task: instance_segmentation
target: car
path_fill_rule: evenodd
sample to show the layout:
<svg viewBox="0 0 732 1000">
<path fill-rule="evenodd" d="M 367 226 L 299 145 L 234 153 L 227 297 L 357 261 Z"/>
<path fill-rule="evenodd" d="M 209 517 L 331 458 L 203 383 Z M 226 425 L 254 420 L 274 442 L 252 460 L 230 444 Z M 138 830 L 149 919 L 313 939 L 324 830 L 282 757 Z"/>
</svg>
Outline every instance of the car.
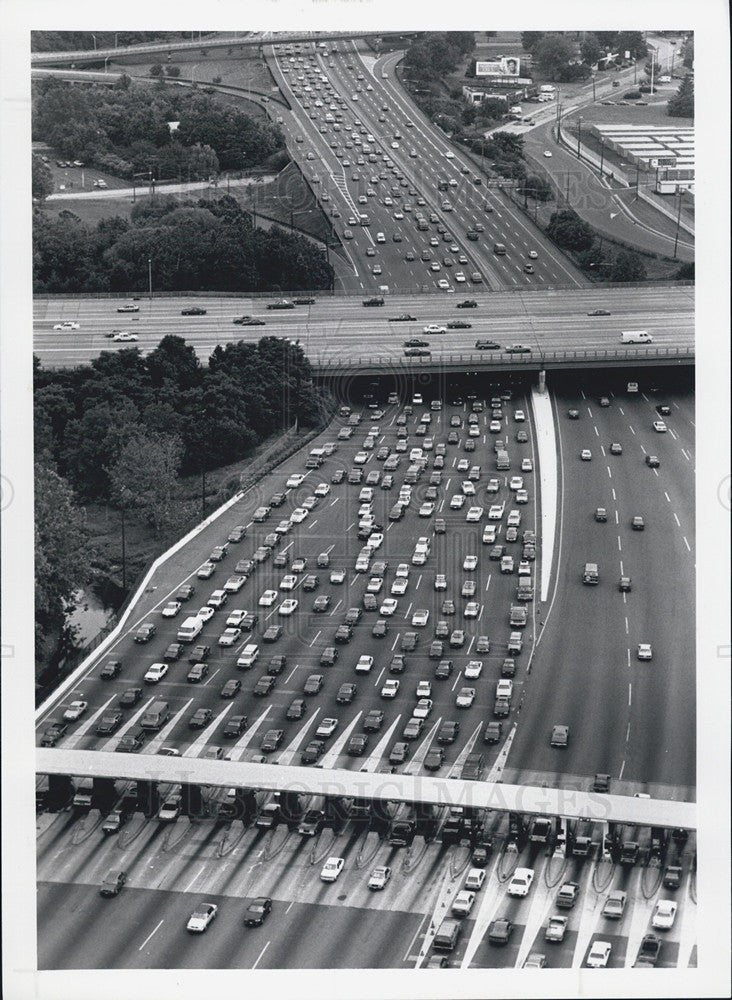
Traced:
<svg viewBox="0 0 732 1000">
<path fill-rule="evenodd" d="M 125 688 L 125 690 L 120 697 L 119 704 L 122 707 L 132 707 L 138 703 L 141 700 L 143 691 L 140 687 Z"/>
<path fill-rule="evenodd" d="M 283 616 L 290 616 L 294 613 L 298 606 L 299 602 L 297 599 L 289 598 L 281 603 L 278 609 L 278 615 Z"/>
<path fill-rule="evenodd" d="M 505 509 L 505 501 L 504 503 L 492 505 L 490 506 L 488 516 L 489 520 L 501 520 Z"/>
<path fill-rule="evenodd" d="M 231 679 L 226 681 L 221 690 L 220 696 L 227 699 L 235 697 L 242 688 L 241 681 L 237 679 Z"/>
<path fill-rule="evenodd" d="M 464 675 L 465 679 L 477 679 L 481 676 L 483 665 L 483 661 L 477 660 L 470 660 L 464 670 Z"/>
<path fill-rule="evenodd" d="M 241 635 L 241 628 L 237 627 L 227 627 L 219 637 L 218 641 L 218 645 L 222 647 L 230 647 L 236 644 Z"/>
<path fill-rule="evenodd" d="M 136 632 L 133 640 L 137 643 L 145 643 L 151 640 L 157 631 L 157 626 L 151 622 L 147 622 L 140 626 Z"/>
<path fill-rule="evenodd" d="M 211 923 L 215 918 L 219 909 L 216 904 L 203 902 L 194 911 L 188 921 L 186 928 L 189 932 L 196 933 L 202 933 L 206 931 Z"/>
<path fill-rule="evenodd" d="M 639 531 L 643 531 L 645 527 L 644 517 L 637 515 L 632 518 L 631 522 L 631 526 L 632 530 Z"/>
<path fill-rule="evenodd" d="M 508 884 L 507 891 L 508 895 L 513 896 L 522 897 L 528 895 L 534 878 L 534 870 L 529 868 L 524 868 L 518 867 L 515 871 Z"/>
<path fill-rule="evenodd" d="M 612 890 L 609 894 L 602 908 L 602 916 L 614 919 L 620 919 L 623 915 L 627 899 L 627 893 L 621 890 Z"/>
<path fill-rule="evenodd" d="M 653 912 L 651 923 L 653 928 L 666 930 L 671 928 L 674 923 L 678 905 L 675 901 L 668 899 L 659 899 L 656 903 Z"/>
<path fill-rule="evenodd" d="M 567 747 L 569 742 L 569 726 L 560 724 L 553 726 L 551 734 L 550 745 L 553 747 Z"/>
<path fill-rule="evenodd" d="M 83 700 L 73 700 L 64 712 L 62 717 L 64 721 L 77 721 L 85 712 L 88 706 L 88 702 Z"/>
<path fill-rule="evenodd" d="M 195 593 L 195 587 L 189 583 L 180 587 L 175 596 L 175 601 L 184 602 L 190 599 Z"/>
<path fill-rule="evenodd" d="M 181 315 L 186 316 L 197 316 L 206 315 L 207 310 L 200 307 L 195 306 L 191 306 L 181 310 Z"/>
<path fill-rule="evenodd" d="M 322 674 L 312 674 L 307 677 L 304 685 L 303 692 L 306 695 L 315 695 L 319 693 L 322 687 L 324 678 Z"/>
<path fill-rule="evenodd" d="M 269 695 L 274 688 L 276 683 L 276 679 L 274 675 L 266 674 L 257 681 L 253 689 L 253 694 L 258 697 L 263 697 Z"/>
<path fill-rule="evenodd" d="M 321 881 L 328 882 L 335 882 L 343 870 L 345 862 L 343 858 L 339 857 L 329 857 L 321 870 L 320 877 Z"/>
<path fill-rule="evenodd" d="M 506 345 L 505 352 L 511 354 L 518 354 L 531 353 L 531 347 L 525 345 L 519 344 Z"/>
<path fill-rule="evenodd" d="M 476 689 L 471 687 L 461 687 L 456 698 L 456 707 L 463 708 L 467 708 L 471 707 L 475 699 Z"/>
<path fill-rule="evenodd" d="M 583 449 L 580 454 L 581 461 L 592 461 L 592 453 L 590 449 Z"/>
<path fill-rule="evenodd" d="M 169 667 L 168 663 L 153 663 L 148 669 L 144 675 L 144 682 L 151 684 L 158 683 L 167 674 Z"/>
<path fill-rule="evenodd" d="M 639 643 L 637 647 L 637 658 L 642 661 L 650 661 L 653 655 L 651 643 Z"/>
<path fill-rule="evenodd" d="M 502 722 L 492 721 L 487 723 L 483 738 L 484 742 L 488 744 L 494 744 L 499 742 L 502 737 Z"/>
<path fill-rule="evenodd" d="M 417 704 L 413 710 L 413 718 L 426 719 L 432 711 L 433 703 L 431 699 L 427 697 L 423 697 L 418 700 Z"/>
<path fill-rule="evenodd" d="M 121 723 L 123 718 L 123 713 L 120 711 L 107 711 L 102 716 L 98 722 L 95 729 L 95 733 L 100 736 L 105 736 L 113 734 Z"/>
<path fill-rule="evenodd" d="M 100 672 L 100 678 L 106 680 L 113 679 L 118 676 L 122 669 L 122 662 L 118 660 L 109 660 L 105 663 Z"/>
<path fill-rule="evenodd" d="M 372 890 L 383 890 L 390 880 L 392 872 L 391 868 L 387 866 L 379 866 L 372 871 L 367 884 L 368 888 Z"/>
<path fill-rule="evenodd" d="M 489 924 L 488 937 L 489 943 L 496 945 L 506 945 L 510 939 L 513 929 L 513 924 L 507 917 L 498 917 Z"/>
<path fill-rule="evenodd" d="M 126 883 L 126 872 L 118 869 L 113 869 L 105 876 L 100 885 L 99 892 L 101 896 L 106 897 L 117 896 Z"/>
<path fill-rule="evenodd" d="M 244 926 L 251 927 L 261 926 L 271 911 L 272 907 L 272 898 L 263 896 L 254 898 L 246 909 L 244 915 Z"/>
<path fill-rule="evenodd" d="M 566 933 L 569 921 L 568 917 L 557 915 L 550 916 L 544 935 L 545 940 L 558 943 L 563 941 Z"/>
<path fill-rule="evenodd" d="M 53 330 L 67 331 L 71 331 L 80 329 L 80 324 L 75 321 L 64 321 L 53 325 Z"/>
<path fill-rule="evenodd" d="M 233 319 L 233 323 L 237 325 L 260 326 L 265 324 L 265 320 L 261 318 L 248 315 L 244 315 Z"/>
<path fill-rule="evenodd" d="M 654 421 L 652 425 L 654 430 L 658 433 L 665 433 L 667 430 L 667 426 L 665 422 L 661 420 L 656 420 L 658 421 Z"/>
<path fill-rule="evenodd" d="M 139 312 L 140 307 L 136 304 L 132 303 L 127 303 L 117 308 L 116 312 L 121 313 L 134 313 Z"/>
<path fill-rule="evenodd" d="M 621 455 L 623 450 L 621 444 L 617 442 L 612 442 L 609 448 L 610 454 L 615 455 Z"/>
</svg>

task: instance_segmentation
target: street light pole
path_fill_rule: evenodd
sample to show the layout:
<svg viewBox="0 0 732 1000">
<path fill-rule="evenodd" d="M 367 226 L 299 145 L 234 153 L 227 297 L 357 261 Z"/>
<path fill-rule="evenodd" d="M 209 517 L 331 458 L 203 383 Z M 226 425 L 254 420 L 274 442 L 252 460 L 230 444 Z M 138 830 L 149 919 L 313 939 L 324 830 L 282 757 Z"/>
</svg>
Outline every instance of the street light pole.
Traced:
<svg viewBox="0 0 732 1000">
<path fill-rule="evenodd" d="M 676 224 L 673 258 L 675 261 L 677 258 L 677 251 L 680 226 L 680 220 L 682 204 L 682 193 L 681 189 L 677 189 L 678 203 L 678 212 Z"/>
<path fill-rule="evenodd" d="M 600 173 L 601 178 L 603 173 L 604 149 L 604 141 L 605 140 L 601 139 L 601 147 L 600 168 Z"/>
<path fill-rule="evenodd" d="M 583 116 L 578 116 L 578 144 L 577 151 L 578 159 L 581 159 L 581 130 L 582 126 Z"/>
<path fill-rule="evenodd" d="M 596 78 L 594 74 L 593 74 L 591 80 L 592 78 L 593 98 L 593 103 L 596 99 L 596 95 L 595 82 Z"/>
<path fill-rule="evenodd" d="M 152 302 L 152 263 L 151 258 L 148 258 L 148 283 L 149 297 L 150 305 Z"/>
</svg>

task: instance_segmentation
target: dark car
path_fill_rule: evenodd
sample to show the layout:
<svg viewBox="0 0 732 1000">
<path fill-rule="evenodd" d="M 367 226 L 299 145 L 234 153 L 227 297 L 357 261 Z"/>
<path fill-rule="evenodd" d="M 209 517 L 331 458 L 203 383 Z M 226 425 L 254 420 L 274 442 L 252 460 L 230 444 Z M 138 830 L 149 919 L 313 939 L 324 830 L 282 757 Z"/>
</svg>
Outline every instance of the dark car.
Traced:
<svg viewBox="0 0 732 1000">
<path fill-rule="evenodd" d="M 418 347 L 429 347 L 429 342 L 416 337 L 407 340 L 403 342 L 403 347 L 413 348 Z"/>
<path fill-rule="evenodd" d="M 136 734 L 122 736 L 115 749 L 119 752 L 134 753 L 139 751 L 142 746 L 145 738 L 141 732 Z"/>
<path fill-rule="evenodd" d="M 574 420 L 579 419 L 580 414 L 578 409 L 574 408 L 570 408 L 567 412 L 568 418 Z"/>
<path fill-rule="evenodd" d="M 118 832 L 130 816 L 130 812 L 120 807 L 111 810 L 106 817 L 101 827 L 103 835 L 112 835 Z"/>
<path fill-rule="evenodd" d="M 362 617 L 362 609 L 355 607 L 350 607 L 346 613 L 345 619 L 345 623 L 349 625 L 353 625 L 359 622 Z"/>
<path fill-rule="evenodd" d="M 241 559 L 236 564 L 234 570 L 235 574 L 249 576 L 253 572 L 255 564 L 253 560 L 249 559 Z"/>
<path fill-rule="evenodd" d="M 500 345 L 496 342 L 491 340 L 485 339 L 478 339 L 475 344 L 475 348 L 478 350 L 489 350 L 500 349 Z"/>
<path fill-rule="evenodd" d="M 507 918 L 503 917 L 499 917 L 492 922 L 489 927 L 488 937 L 490 944 L 503 945 L 508 944 L 513 928 L 513 923 Z"/>
<path fill-rule="evenodd" d="M 466 321 L 458 320 L 454 320 L 447 323 L 447 329 L 464 329 L 471 328 L 472 324 Z"/>
<path fill-rule="evenodd" d="M 123 718 L 123 713 L 117 710 L 105 712 L 97 723 L 95 731 L 98 736 L 107 736 L 113 734 L 119 726 Z"/>
<path fill-rule="evenodd" d="M 385 637 L 389 629 L 388 624 L 385 620 L 377 620 L 372 629 L 372 637 L 381 638 Z"/>
<path fill-rule="evenodd" d="M 403 654 L 395 654 L 391 659 L 389 668 L 389 672 L 397 674 L 403 673 L 406 668 L 406 659 Z"/>
<path fill-rule="evenodd" d="M 202 643 L 193 647 L 188 657 L 188 661 L 191 663 L 197 663 L 206 661 L 208 659 L 210 652 L 210 646 Z"/>
<path fill-rule="evenodd" d="M 313 606 L 313 611 L 316 613 L 325 613 L 328 609 L 330 607 L 331 599 L 329 595 L 320 595 L 315 600 Z"/>
<path fill-rule="evenodd" d="M 294 305 L 311 305 L 317 302 L 315 298 L 311 296 L 301 296 L 293 299 Z"/>
<path fill-rule="evenodd" d="M 179 588 L 175 596 L 174 600 L 181 602 L 189 600 L 195 593 L 195 587 L 189 583 Z"/>
<path fill-rule="evenodd" d="M 357 693 L 357 686 L 352 683 L 343 683 L 338 690 L 335 701 L 339 704 L 351 704 Z"/>
<path fill-rule="evenodd" d="M 119 705 L 122 707 L 131 707 L 137 704 L 140 700 L 142 696 L 142 689 L 138 687 L 133 687 L 125 690 L 120 697 Z"/>
<path fill-rule="evenodd" d="M 273 626 L 269 626 L 265 631 L 262 638 L 264 643 L 274 643 L 281 637 L 283 630 L 281 626 L 275 625 Z"/>
<path fill-rule="evenodd" d="M 283 300 L 267 304 L 266 308 L 269 310 L 287 310 L 295 308 L 294 303 L 287 300 Z"/>
<path fill-rule="evenodd" d="M 199 708 L 194 713 L 189 720 L 189 728 L 202 728 L 209 722 L 212 717 L 212 710 L 207 708 Z"/>
<path fill-rule="evenodd" d="M 254 696 L 263 697 L 269 695 L 275 686 L 276 681 L 274 676 L 267 674 L 260 678 L 255 685 L 253 692 Z"/>
<path fill-rule="evenodd" d="M 105 663 L 100 672 L 100 678 L 107 680 L 112 679 L 118 676 L 122 668 L 122 663 L 118 660 L 110 660 Z"/>
<path fill-rule="evenodd" d="M 232 543 L 237 543 L 243 540 L 247 533 L 246 526 L 240 525 L 233 528 L 227 537 L 227 540 Z"/>
<path fill-rule="evenodd" d="M 470 299 L 457 303 L 457 308 L 477 308 L 477 302 L 474 300 L 468 300 Z"/>
<path fill-rule="evenodd" d="M 65 733 L 68 728 L 67 724 L 61 721 L 53 720 L 48 726 L 41 738 L 41 746 L 47 747 L 51 747 L 55 746 L 57 742 Z"/>
<path fill-rule="evenodd" d="M 370 710 L 366 716 L 363 723 L 363 729 L 368 732 L 375 732 L 381 729 L 384 719 L 384 712 L 380 710 L 376 709 L 374 710 Z"/>
<path fill-rule="evenodd" d="M 295 698 L 290 704 L 287 710 L 286 717 L 289 720 L 298 720 L 305 715 L 307 707 L 306 701 L 302 698 Z"/>
<path fill-rule="evenodd" d="M 645 460 L 646 465 L 652 468 L 657 468 L 660 466 L 660 462 L 657 456 L 653 455 L 646 455 Z"/>
<path fill-rule="evenodd" d="M 398 742 L 393 747 L 389 755 L 389 764 L 396 765 L 405 762 L 409 754 L 409 744 L 405 742 Z"/>
<path fill-rule="evenodd" d="M 606 774 L 596 773 L 594 778 L 592 788 L 592 792 L 604 793 L 609 792 L 610 786 L 610 776 Z"/>
<path fill-rule="evenodd" d="M 99 891 L 103 897 L 110 897 L 118 895 L 126 882 L 126 871 L 114 869 L 107 874 L 101 883 Z"/>
<path fill-rule="evenodd" d="M 337 629 L 335 634 L 334 641 L 339 644 L 349 644 L 353 636 L 353 631 L 350 625 L 346 624 L 341 624 Z"/>
<path fill-rule="evenodd" d="M 437 742 L 441 744 L 449 744 L 454 742 L 460 730 L 460 726 L 458 722 L 454 721 L 447 721 L 442 723 L 436 737 Z"/>
<path fill-rule="evenodd" d="M 272 752 L 278 749 L 282 742 L 284 735 L 284 731 L 280 729 L 270 729 L 265 734 L 262 740 L 261 749 L 264 753 Z"/>
<path fill-rule="evenodd" d="M 233 323 L 237 325 L 247 325 L 254 326 L 265 325 L 265 320 L 260 318 L 247 315 L 242 316 L 234 319 Z"/>
<path fill-rule="evenodd" d="M 250 612 L 247 612 L 241 622 L 240 625 L 243 631 L 252 631 L 258 622 L 259 618 L 258 614 Z"/>
<path fill-rule="evenodd" d="M 409 631 L 403 634 L 401 641 L 401 649 L 406 652 L 411 652 L 415 650 L 417 645 L 418 639 L 417 632 Z"/>
<path fill-rule="evenodd" d="M 241 715 L 236 715 L 230 717 L 227 721 L 222 734 L 223 738 L 236 738 L 242 734 L 246 728 L 247 724 L 247 716 Z"/>
<path fill-rule="evenodd" d="M 209 669 L 208 664 L 204 662 L 193 664 L 187 675 L 187 683 L 199 683 L 207 676 Z"/>
<path fill-rule="evenodd" d="M 437 771 L 441 767 L 445 760 L 445 752 L 442 747 L 432 746 L 428 751 L 424 759 L 424 766 L 426 770 L 433 771 Z"/>
<path fill-rule="evenodd" d="M 256 897 L 248 906 L 245 911 L 244 918 L 244 922 L 245 926 L 250 927 L 260 926 L 264 921 L 271 911 L 272 905 L 272 899 L 268 897 Z"/>
<path fill-rule="evenodd" d="M 134 636 L 134 641 L 138 643 L 145 643 L 151 640 L 157 631 L 157 626 L 151 621 L 140 626 Z"/>
<path fill-rule="evenodd" d="M 183 651 L 183 645 L 177 641 L 169 644 L 163 654 L 163 660 L 170 662 L 178 660 Z"/>
<path fill-rule="evenodd" d="M 305 765 L 315 763 L 325 751 L 325 743 L 321 740 L 311 740 L 301 752 L 300 756 L 301 760 L 301 764 Z"/>
<path fill-rule="evenodd" d="M 346 753 L 350 756 L 362 756 L 366 751 L 369 744 L 369 736 L 365 733 L 360 733 L 352 736 L 349 741 L 347 746 Z"/>
<path fill-rule="evenodd" d="M 453 661 L 450 659 L 442 659 L 435 670 L 435 677 L 438 679 L 446 679 L 451 676 L 453 669 Z"/>
<path fill-rule="evenodd" d="M 319 577 L 315 574 L 310 574 L 304 578 L 302 585 L 302 591 L 311 592 L 317 589 L 320 581 Z"/>
<path fill-rule="evenodd" d="M 339 650 L 332 646 L 324 648 L 319 660 L 319 664 L 322 666 L 333 666 L 337 660 L 339 655 Z"/>
<path fill-rule="evenodd" d="M 607 316 L 611 315 L 611 311 L 604 309 L 596 309 L 591 311 L 586 315 L 591 316 Z"/>
<path fill-rule="evenodd" d="M 427 357 L 431 355 L 430 349 L 424 348 L 404 348 L 404 355 L 408 357 Z"/>
<path fill-rule="evenodd" d="M 235 697 L 237 693 L 242 689 L 241 681 L 237 679 L 231 679 L 226 681 L 222 688 L 220 693 L 222 698 L 226 698 L 227 699 Z"/>
<path fill-rule="evenodd" d="M 412 315 L 407 313 L 404 313 L 399 315 L 387 318 L 389 322 L 415 322 L 417 318 Z"/>
<path fill-rule="evenodd" d="M 306 695 L 312 696 L 318 694 L 323 686 L 323 674 L 312 674 L 307 677 L 304 685 L 303 692 Z"/>
<path fill-rule="evenodd" d="M 671 407 L 665 404 L 659 404 L 655 407 L 660 416 L 671 416 Z"/>
<path fill-rule="evenodd" d="M 285 669 L 287 662 L 287 655 L 277 655 L 271 657 L 265 673 L 272 675 L 279 675 Z"/>
<path fill-rule="evenodd" d="M 487 723 L 483 738 L 483 739 L 486 744 L 494 744 L 499 742 L 502 737 L 502 722 L 492 721 Z"/>
<path fill-rule="evenodd" d="M 188 307 L 180 311 L 182 316 L 197 316 L 206 315 L 207 310 L 196 306 Z"/>
</svg>

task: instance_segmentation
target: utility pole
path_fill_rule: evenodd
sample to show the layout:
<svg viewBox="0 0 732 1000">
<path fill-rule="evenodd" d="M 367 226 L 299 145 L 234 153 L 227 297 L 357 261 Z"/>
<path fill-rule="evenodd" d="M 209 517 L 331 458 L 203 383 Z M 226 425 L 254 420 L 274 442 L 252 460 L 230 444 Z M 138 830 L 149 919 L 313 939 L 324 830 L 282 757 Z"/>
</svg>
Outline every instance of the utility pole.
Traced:
<svg viewBox="0 0 732 1000">
<path fill-rule="evenodd" d="M 601 147 L 600 168 L 600 173 L 601 178 L 603 173 L 604 149 L 604 141 L 605 140 L 601 139 Z"/>
<path fill-rule="evenodd" d="M 678 212 L 676 226 L 674 246 L 673 259 L 676 260 L 680 226 L 680 220 L 682 204 L 682 199 L 683 193 L 681 189 L 677 189 L 678 203 Z"/>
<path fill-rule="evenodd" d="M 567 173 L 566 188 L 565 201 L 569 207 L 569 193 L 570 175 L 569 171 Z"/>
<path fill-rule="evenodd" d="M 578 116 L 578 142 L 577 151 L 578 159 L 581 159 L 581 130 L 582 126 L 583 116 Z"/>
<path fill-rule="evenodd" d="M 121 530 L 122 552 L 122 586 L 123 592 L 126 592 L 126 546 L 125 523 L 125 512 L 124 501 L 121 507 Z"/>
<path fill-rule="evenodd" d="M 148 271 L 149 299 L 151 305 L 152 303 L 152 263 L 151 258 L 148 258 Z"/>
</svg>

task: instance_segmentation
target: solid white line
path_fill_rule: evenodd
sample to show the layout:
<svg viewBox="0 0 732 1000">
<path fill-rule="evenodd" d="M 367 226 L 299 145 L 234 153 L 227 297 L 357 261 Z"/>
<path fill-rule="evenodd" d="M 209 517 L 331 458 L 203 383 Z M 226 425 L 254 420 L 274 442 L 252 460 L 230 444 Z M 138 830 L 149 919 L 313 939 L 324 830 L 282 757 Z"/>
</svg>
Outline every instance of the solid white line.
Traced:
<svg viewBox="0 0 732 1000">
<path fill-rule="evenodd" d="M 256 969 L 256 968 L 268 947 L 269 947 L 270 941 L 268 941 L 264 946 L 257 959 L 251 969 Z"/>
<path fill-rule="evenodd" d="M 417 929 L 403 957 L 403 961 L 407 961 L 408 957 L 412 953 L 414 944 L 421 932 L 422 932 L 422 928 L 426 920 L 430 917 L 430 913 L 425 913 L 422 920 Z"/>
<path fill-rule="evenodd" d="M 629 683 L 628 688 L 628 706 L 630 707 L 632 703 L 632 684 Z"/>
<path fill-rule="evenodd" d="M 293 900 L 292 900 L 287 908 L 285 912 L 285 914 L 289 913 L 295 901 Z"/>
<path fill-rule="evenodd" d="M 138 949 L 138 952 L 142 950 L 161 926 L 165 920 L 162 918 L 154 929 L 141 945 Z"/>
<path fill-rule="evenodd" d="M 198 873 L 195 875 L 188 885 L 183 891 L 185 892 L 189 892 L 194 883 L 197 879 L 205 870 L 205 866 L 202 866 Z"/>
</svg>

